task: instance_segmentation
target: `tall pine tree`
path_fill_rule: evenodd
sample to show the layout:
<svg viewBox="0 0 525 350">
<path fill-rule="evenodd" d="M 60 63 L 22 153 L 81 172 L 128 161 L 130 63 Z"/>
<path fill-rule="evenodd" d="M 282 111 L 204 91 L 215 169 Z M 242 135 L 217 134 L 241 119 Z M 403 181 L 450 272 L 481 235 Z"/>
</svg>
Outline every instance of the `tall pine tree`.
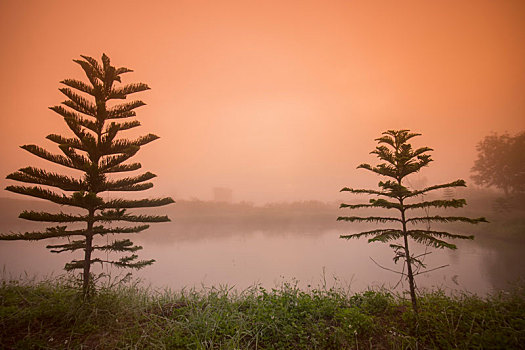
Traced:
<svg viewBox="0 0 525 350">
<path fill-rule="evenodd" d="M 444 184 L 431 186 L 420 190 L 412 190 L 405 186 L 405 179 L 408 175 L 413 174 L 429 164 L 432 160 L 429 153 L 432 149 L 425 147 L 419 148 L 414 150 L 408 140 L 421 134 L 412 133 L 408 130 L 390 130 L 383 133 L 381 138 L 376 139 L 379 145 L 371 153 L 376 155 L 383 162 L 374 167 L 368 164 L 362 164 L 357 167 L 362 168 L 387 178 L 388 180 L 378 182 L 379 190 L 344 188 L 340 191 L 377 196 L 369 200 L 369 204 L 341 204 L 340 208 L 356 209 L 363 208 L 376 208 L 393 209 L 399 213 L 393 216 L 340 216 L 337 220 L 353 222 L 384 223 L 395 223 L 397 227 L 376 229 L 359 233 L 339 236 L 346 239 L 369 237 L 368 242 L 396 242 L 389 244 L 395 254 L 393 259 L 396 263 L 400 260 L 406 264 L 406 272 L 400 273 L 408 279 L 411 299 L 414 311 L 418 312 L 415 281 L 414 276 L 425 271 L 415 272 L 415 268 L 425 268 L 421 255 L 415 255 L 410 252 L 409 239 L 421 244 L 436 248 L 456 249 L 455 245 L 444 240 L 447 239 L 473 239 L 473 236 L 468 236 L 430 229 L 430 223 L 464 222 L 474 224 L 481 222 L 486 222 L 485 218 L 474 219 L 457 216 L 413 216 L 409 215 L 413 210 L 433 208 L 460 208 L 467 204 L 465 199 L 447 199 L 441 200 L 419 201 L 418 197 L 434 190 L 466 186 L 465 181 L 459 180 Z M 416 225 L 422 223 L 429 225 L 425 228 L 409 228 L 409 225 Z"/>
<path fill-rule="evenodd" d="M 168 216 L 154 215 L 139 215 L 128 213 L 128 209 L 164 206 L 174 202 L 172 198 L 128 200 L 124 199 L 105 199 L 100 193 L 108 191 L 142 191 L 152 187 L 150 180 L 157 176 L 150 172 L 116 179 L 107 175 L 141 169 L 141 163 L 125 163 L 139 151 L 140 147 L 159 138 L 151 133 L 133 140 L 116 137 L 120 132 L 140 126 L 140 122 L 131 118 L 135 117 L 135 109 L 146 104 L 139 100 L 109 105 L 111 100 L 124 100 L 129 95 L 149 89 L 148 85 L 141 83 L 121 85 L 121 75 L 133 71 L 124 67 L 118 68 L 111 65 L 108 57 L 103 53 L 101 63 L 87 55 L 73 62 L 79 63 L 90 83 L 68 78 L 60 82 L 66 86 L 59 89 L 68 99 L 60 105 L 49 108 L 62 116 L 72 133 L 72 137 L 51 134 L 46 138 L 57 144 L 62 154 L 54 154 L 36 145 L 25 145 L 20 147 L 43 159 L 80 172 L 80 177 L 68 176 L 32 167 L 25 167 L 7 176 L 8 179 L 33 184 L 37 186 L 15 185 L 8 186 L 6 190 L 21 194 L 39 198 L 62 205 L 80 208 L 84 214 L 76 214 L 23 211 L 18 217 L 28 220 L 55 223 L 59 224 L 42 231 L 0 235 L 0 240 L 41 240 L 51 238 L 67 238 L 67 243 L 46 246 L 54 253 L 83 250 L 83 260 L 73 260 L 65 265 L 66 270 L 82 269 L 82 289 L 85 296 L 89 295 L 91 282 L 91 266 L 96 263 L 109 264 L 119 267 L 139 269 L 151 264 L 155 260 L 137 260 L 136 251 L 143 248 L 134 244 L 128 239 L 104 240 L 104 244 L 96 244 L 94 238 L 110 234 L 137 233 L 149 228 L 147 224 L 108 227 L 106 224 L 116 221 L 135 223 L 169 222 Z M 111 260 L 95 256 L 97 252 L 113 252 L 124 253 L 123 257 Z M 82 223 L 82 228 L 68 229 L 68 225 Z"/>
</svg>

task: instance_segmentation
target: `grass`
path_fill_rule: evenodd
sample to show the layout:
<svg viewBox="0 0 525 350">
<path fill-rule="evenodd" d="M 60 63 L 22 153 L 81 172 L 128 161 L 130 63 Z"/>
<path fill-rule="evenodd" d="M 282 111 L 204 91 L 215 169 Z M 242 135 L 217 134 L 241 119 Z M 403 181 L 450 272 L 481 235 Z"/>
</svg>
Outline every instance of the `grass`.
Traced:
<svg viewBox="0 0 525 350">
<path fill-rule="evenodd" d="M 300 290 L 295 283 L 283 283 L 281 287 L 268 290 L 257 285 L 240 292 L 227 287 L 211 288 L 201 290 L 157 291 L 144 288 L 128 283 L 107 284 L 98 288 L 96 293 L 88 302 L 81 299 L 74 283 L 64 278 L 55 281 L 33 282 L 3 281 L 0 287 L 0 349 L 244 349 L 422 349 L 523 348 L 525 341 L 525 288 L 521 286 L 483 298 L 468 294 L 450 296 L 440 290 L 420 294 L 420 314 L 417 319 L 410 307 L 410 303 L 399 295 L 383 290 L 373 290 L 355 294 L 339 289 Z"/>
</svg>

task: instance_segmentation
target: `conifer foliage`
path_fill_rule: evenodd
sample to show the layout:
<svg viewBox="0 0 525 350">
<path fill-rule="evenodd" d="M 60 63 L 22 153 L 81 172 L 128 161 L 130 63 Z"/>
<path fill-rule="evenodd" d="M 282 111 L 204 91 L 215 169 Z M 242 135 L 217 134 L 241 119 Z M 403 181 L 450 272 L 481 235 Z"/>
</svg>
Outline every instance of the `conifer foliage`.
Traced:
<svg viewBox="0 0 525 350">
<path fill-rule="evenodd" d="M 394 251 L 394 262 L 403 261 L 404 265 L 403 272 L 398 272 L 408 279 L 411 299 L 414 311 L 418 312 L 414 276 L 428 271 L 419 270 L 426 267 L 422 258 L 425 254 L 417 255 L 410 253 L 409 240 L 435 248 L 457 249 L 455 245 L 446 241 L 448 239 L 473 239 L 473 236 L 469 236 L 430 229 L 430 223 L 464 222 L 474 224 L 486 222 L 485 218 L 474 219 L 457 216 L 427 216 L 409 215 L 415 210 L 433 208 L 460 208 L 467 204 L 465 199 L 417 200 L 423 195 L 435 190 L 466 186 L 465 180 L 457 180 L 449 183 L 431 186 L 420 190 L 412 190 L 407 187 L 404 180 L 408 175 L 416 173 L 432 161 L 431 156 L 427 153 L 433 150 L 427 147 L 413 149 L 408 140 L 421 134 L 412 133 L 408 130 L 390 130 L 383 133 L 381 137 L 377 139 L 379 146 L 370 154 L 374 154 L 383 162 L 375 166 L 363 164 L 357 166 L 387 178 L 387 181 L 379 181 L 378 190 L 344 188 L 340 191 L 358 194 L 368 194 L 376 197 L 369 200 L 369 204 L 341 204 L 340 208 L 354 209 L 365 208 L 380 208 L 397 211 L 397 215 L 387 216 L 345 216 L 337 217 L 339 221 L 376 223 L 387 224 L 393 223 L 398 227 L 377 228 L 373 230 L 352 234 L 339 236 L 345 239 L 367 237 L 369 242 L 393 242 L 389 245 Z M 427 224 L 426 228 L 418 228 L 416 224 Z"/>
<path fill-rule="evenodd" d="M 82 283 L 84 296 L 89 295 L 91 282 L 90 268 L 94 263 L 109 264 L 118 267 L 139 269 L 151 264 L 155 260 L 138 260 L 135 252 L 143 248 L 134 244 L 128 239 L 102 240 L 103 244 L 97 244 L 94 238 L 111 234 L 138 233 L 148 228 L 150 223 L 170 221 L 166 215 L 138 215 L 128 212 L 129 209 L 163 206 L 174 202 L 172 198 L 128 200 L 124 199 L 105 199 L 101 192 L 114 191 L 142 191 L 152 187 L 150 180 L 157 176 L 150 172 L 116 179 L 108 175 L 139 170 L 142 164 L 125 162 L 138 152 L 141 147 L 157 139 L 157 135 L 149 134 L 133 140 L 116 137 L 123 131 L 141 126 L 135 118 L 135 109 L 146 104 L 139 100 L 122 103 L 107 103 L 113 100 L 125 100 L 128 95 L 148 90 L 149 86 L 143 83 L 121 85 L 121 75 L 133 71 L 127 68 L 111 66 L 109 57 L 103 54 L 101 63 L 87 55 L 74 61 L 82 67 L 90 83 L 72 79 L 60 81 L 65 87 L 58 89 L 68 98 L 59 106 L 49 107 L 63 118 L 72 133 L 72 137 L 51 134 L 46 138 L 57 144 L 62 154 L 55 154 L 35 145 L 25 145 L 20 147 L 41 158 L 79 172 L 81 176 L 77 177 L 64 175 L 32 167 L 25 167 L 7 176 L 8 179 L 36 185 L 10 185 L 5 190 L 50 201 L 57 204 L 80 208 L 83 214 L 76 214 L 23 211 L 18 217 L 29 220 L 56 223 L 56 225 L 42 231 L 0 235 L 0 240 L 39 240 L 51 238 L 67 238 L 67 243 L 46 246 L 54 253 L 80 251 L 84 252 L 83 260 L 73 260 L 65 265 L 65 270 L 82 269 Z M 123 256 L 112 261 L 107 258 L 111 252 L 116 252 Z M 115 221 L 133 223 L 120 226 L 106 225 Z M 101 257 L 97 256 L 96 252 L 102 252 Z"/>
</svg>

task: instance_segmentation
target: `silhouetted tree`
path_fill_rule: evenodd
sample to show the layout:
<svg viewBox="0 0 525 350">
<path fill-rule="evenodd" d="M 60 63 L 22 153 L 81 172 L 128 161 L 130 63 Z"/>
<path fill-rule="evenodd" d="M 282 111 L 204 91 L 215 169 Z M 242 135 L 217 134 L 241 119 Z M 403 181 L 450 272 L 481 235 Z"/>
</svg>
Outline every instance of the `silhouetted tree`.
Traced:
<svg viewBox="0 0 525 350">
<path fill-rule="evenodd" d="M 466 217 L 446 216 L 408 216 L 414 209 L 439 208 L 459 208 L 467 204 L 465 199 L 452 199 L 424 201 L 417 201 L 417 197 L 434 190 L 456 187 L 466 187 L 465 181 L 459 180 L 449 183 L 427 187 L 421 190 L 412 190 L 405 186 L 403 180 L 409 175 L 417 172 L 422 168 L 428 165 L 432 160 L 428 153 L 433 150 L 425 146 L 414 150 L 408 140 L 421 134 L 411 133 L 407 130 L 390 130 L 383 133 L 381 137 L 375 140 L 380 144 L 371 153 L 376 155 L 383 162 L 374 167 L 368 164 L 362 164 L 357 167 L 365 169 L 391 179 L 378 182 L 379 190 L 344 188 L 340 191 L 346 191 L 351 193 L 372 195 L 377 197 L 369 200 L 369 204 L 341 204 L 340 208 L 356 209 L 361 208 L 376 208 L 393 209 L 397 211 L 399 215 L 391 216 L 343 216 L 336 219 L 351 222 L 398 223 L 398 228 L 380 228 L 355 234 L 341 235 L 340 237 L 346 239 L 366 237 L 371 237 L 367 242 L 396 242 L 389 245 L 395 251 L 394 262 L 403 261 L 407 271 L 403 268 L 400 274 L 408 279 L 411 299 L 414 311 L 418 312 L 414 277 L 419 274 L 431 271 L 429 270 L 416 272 L 415 269 L 425 268 L 422 258 L 425 254 L 415 255 L 410 253 L 409 239 L 422 244 L 436 248 L 443 248 L 456 249 L 455 245 L 444 240 L 447 239 L 473 239 L 473 236 L 468 236 L 435 230 L 418 228 L 410 229 L 407 225 L 436 222 L 441 223 L 458 221 L 474 224 L 487 221 L 483 218 L 471 219 Z"/>
<path fill-rule="evenodd" d="M 137 260 L 136 251 L 143 248 L 134 244 L 128 239 L 118 239 L 102 245 L 95 244 L 94 237 L 111 234 L 137 233 L 147 229 L 150 225 L 108 227 L 103 224 L 118 221 L 138 223 L 169 222 L 168 216 L 152 215 L 134 215 L 125 210 L 132 208 L 158 207 L 175 202 L 170 198 L 130 200 L 122 199 L 105 200 L 99 193 L 107 191 L 142 191 L 152 187 L 150 180 L 156 176 L 150 172 L 113 180 L 107 175 L 141 169 L 140 163 L 124 163 L 138 152 L 141 146 L 157 139 L 156 135 L 150 134 L 131 140 L 116 137 L 119 133 L 140 126 L 139 120 L 125 120 L 136 115 L 134 109 L 146 104 L 139 100 L 110 105 L 108 101 L 125 99 L 128 95 L 150 89 L 146 84 L 140 83 L 121 85 L 121 75 L 132 70 L 112 66 L 108 57 L 104 53 L 101 64 L 89 56 L 81 56 L 83 60 L 73 60 L 81 66 L 89 80 L 88 84 L 78 80 L 67 79 L 60 82 L 67 87 L 59 89 L 68 99 L 59 106 L 49 107 L 55 112 L 62 116 L 74 137 L 66 137 L 53 133 L 46 138 L 56 143 L 63 154 L 53 154 L 35 145 L 25 145 L 20 147 L 39 157 L 82 173 L 81 177 L 66 176 L 33 167 L 22 168 L 6 177 L 9 179 L 38 185 L 34 186 L 9 185 L 5 190 L 46 200 L 59 204 L 83 209 L 84 213 L 80 215 L 29 211 L 23 211 L 18 217 L 28 220 L 66 224 L 47 228 L 43 231 L 1 235 L 0 240 L 39 240 L 51 238 L 68 238 L 68 243 L 46 246 L 54 253 L 84 250 L 83 260 L 73 260 L 65 265 L 65 270 L 82 269 L 82 288 L 84 296 L 88 296 L 90 292 L 91 277 L 90 268 L 95 263 L 107 263 L 115 266 L 139 269 L 151 264 L 155 260 Z M 107 260 L 94 256 L 95 251 L 108 252 L 123 252 L 128 254 L 116 260 Z M 68 223 L 86 223 L 84 228 L 68 230 Z M 66 192 L 58 192 L 45 187 L 52 187 Z M 79 239 L 71 240 L 76 235 Z"/>
<path fill-rule="evenodd" d="M 520 194 L 525 192 L 525 132 L 521 132 L 514 136 L 508 134 L 498 135 L 497 133 L 487 136 L 477 144 L 476 148 L 478 152 L 478 156 L 471 170 L 474 174 L 472 178 L 476 184 L 483 186 L 493 186 L 504 191 L 505 195 L 514 194 Z"/>
</svg>

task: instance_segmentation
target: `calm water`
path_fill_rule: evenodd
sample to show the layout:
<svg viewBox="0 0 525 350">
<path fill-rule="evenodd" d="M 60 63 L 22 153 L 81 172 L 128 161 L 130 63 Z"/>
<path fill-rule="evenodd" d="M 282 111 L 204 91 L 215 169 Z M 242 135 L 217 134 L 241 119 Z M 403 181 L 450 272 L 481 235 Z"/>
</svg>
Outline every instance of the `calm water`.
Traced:
<svg viewBox="0 0 525 350">
<path fill-rule="evenodd" d="M 386 244 L 376 243 L 368 244 L 365 239 L 347 241 L 338 238 L 342 231 L 331 228 L 318 229 L 313 232 L 303 232 L 287 228 L 267 230 L 248 230 L 229 225 L 223 228 L 211 225 L 203 227 L 192 227 L 171 225 L 162 227 L 157 226 L 144 233 L 128 237 L 145 248 L 137 253 L 141 259 L 156 259 L 156 264 L 132 273 L 151 286 L 174 288 L 227 285 L 242 289 L 256 283 L 271 289 L 284 281 L 296 279 L 302 288 L 315 287 L 325 284 L 348 287 L 353 291 L 360 291 L 372 286 L 395 286 L 399 280 L 399 276 L 377 266 L 370 258 L 388 268 L 399 270 L 402 266 L 392 263 L 393 252 Z M 448 264 L 447 268 L 417 276 L 418 287 L 422 288 L 438 286 L 450 290 L 466 290 L 479 294 L 487 294 L 494 286 L 501 287 L 502 279 L 513 279 L 523 276 L 521 257 L 522 247 L 517 248 L 510 245 L 481 244 L 476 241 L 458 242 L 458 251 L 436 250 L 425 259 L 429 269 Z M 38 277 L 61 274 L 65 262 L 82 257 L 76 253 L 51 254 L 44 246 L 61 240 L 50 240 L 42 242 L 0 242 L 0 264 L 4 270 L 4 279 L 25 274 Z M 420 253 L 424 252 L 424 246 L 412 249 Z M 97 265 L 96 272 L 102 271 Z"/>
</svg>

